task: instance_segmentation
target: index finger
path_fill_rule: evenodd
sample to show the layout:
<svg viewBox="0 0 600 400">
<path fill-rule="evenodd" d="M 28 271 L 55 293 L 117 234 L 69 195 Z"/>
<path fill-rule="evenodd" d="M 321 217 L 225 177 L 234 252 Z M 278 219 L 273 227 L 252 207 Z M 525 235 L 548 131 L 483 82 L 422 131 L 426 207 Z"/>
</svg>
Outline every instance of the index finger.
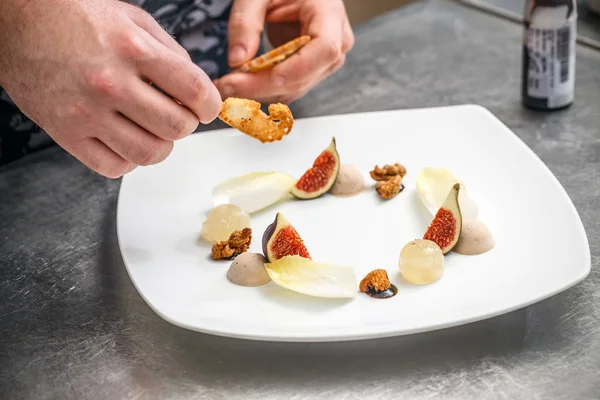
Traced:
<svg viewBox="0 0 600 400">
<path fill-rule="evenodd" d="M 152 51 L 154 55 L 147 57 L 142 57 L 138 63 L 141 74 L 164 92 L 192 111 L 202 123 L 206 124 L 214 120 L 217 116 L 221 108 L 221 97 L 217 89 L 205 72 L 190 60 L 178 54 L 163 46 L 154 45 Z"/>
</svg>

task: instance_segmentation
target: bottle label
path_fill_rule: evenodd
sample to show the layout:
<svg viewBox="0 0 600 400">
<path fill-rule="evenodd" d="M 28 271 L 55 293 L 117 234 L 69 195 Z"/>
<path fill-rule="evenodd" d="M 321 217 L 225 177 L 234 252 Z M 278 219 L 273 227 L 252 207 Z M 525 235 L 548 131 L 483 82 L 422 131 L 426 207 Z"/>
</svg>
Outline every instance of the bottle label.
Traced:
<svg viewBox="0 0 600 400">
<path fill-rule="evenodd" d="M 571 20 L 561 27 L 556 29 L 531 27 L 527 30 L 526 45 L 528 54 L 527 89 L 528 95 L 532 97 L 546 99 L 550 108 L 560 107 L 569 103 L 573 100 L 575 71 L 576 21 Z"/>
</svg>

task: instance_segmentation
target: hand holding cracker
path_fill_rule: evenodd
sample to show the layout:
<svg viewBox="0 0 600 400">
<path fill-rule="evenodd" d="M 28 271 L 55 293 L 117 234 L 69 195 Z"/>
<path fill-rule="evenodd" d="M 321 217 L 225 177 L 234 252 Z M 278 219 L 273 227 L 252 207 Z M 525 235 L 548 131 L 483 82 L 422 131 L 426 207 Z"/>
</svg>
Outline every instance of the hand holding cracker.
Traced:
<svg viewBox="0 0 600 400">
<path fill-rule="evenodd" d="M 345 63 L 345 55 L 354 45 L 354 37 L 342 0 L 235 0 L 232 8 L 228 32 L 229 36 L 228 59 L 233 72 L 218 79 L 214 82 L 223 97 L 251 98 L 262 103 L 278 103 L 288 104 L 303 96 L 319 83 L 337 71 Z M 259 57 L 256 57 L 265 23 L 268 39 L 275 49 Z"/>
</svg>

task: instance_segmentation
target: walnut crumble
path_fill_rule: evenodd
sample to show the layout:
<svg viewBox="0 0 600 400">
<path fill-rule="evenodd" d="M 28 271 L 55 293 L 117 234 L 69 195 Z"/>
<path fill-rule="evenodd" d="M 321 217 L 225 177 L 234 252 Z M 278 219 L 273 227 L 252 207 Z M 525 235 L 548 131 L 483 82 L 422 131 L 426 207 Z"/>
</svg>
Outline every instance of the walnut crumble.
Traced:
<svg viewBox="0 0 600 400">
<path fill-rule="evenodd" d="M 245 228 L 242 230 L 237 230 L 232 233 L 227 241 L 215 242 L 212 247 L 212 256 L 215 260 L 232 258 L 248 250 L 250 246 L 252 237 L 252 232 L 251 228 Z"/>
<path fill-rule="evenodd" d="M 379 194 L 383 199 L 388 200 L 392 198 L 402 191 L 404 187 L 401 182 L 401 176 L 397 175 L 385 181 L 379 181 L 376 185 L 376 189 Z"/>
<path fill-rule="evenodd" d="M 368 273 L 363 279 L 360 283 L 359 287 L 360 291 L 365 293 L 371 289 L 377 292 L 379 292 L 387 290 L 391 287 L 391 283 L 388 277 L 387 273 L 385 269 L 377 269 Z"/>
<path fill-rule="evenodd" d="M 385 181 L 399 175 L 402 179 L 406 174 L 406 168 L 402 165 L 398 163 L 392 164 L 394 165 L 387 164 L 382 167 L 376 166 L 374 168 L 370 173 L 371 177 L 376 181 Z"/>
<path fill-rule="evenodd" d="M 402 184 L 402 179 L 407 173 L 406 168 L 402 165 L 398 163 L 393 164 L 387 164 L 382 167 L 376 166 L 374 168 L 370 173 L 373 180 L 377 181 L 376 188 L 377 192 L 383 199 L 388 200 L 392 198 L 402 191 L 404 187 Z"/>
</svg>

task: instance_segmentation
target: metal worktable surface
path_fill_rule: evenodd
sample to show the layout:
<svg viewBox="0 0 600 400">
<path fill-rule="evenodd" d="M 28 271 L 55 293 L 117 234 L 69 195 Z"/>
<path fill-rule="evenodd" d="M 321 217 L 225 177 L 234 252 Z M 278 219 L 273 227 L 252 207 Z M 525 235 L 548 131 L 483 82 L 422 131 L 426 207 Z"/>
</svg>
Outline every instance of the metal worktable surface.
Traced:
<svg viewBox="0 0 600 400">
<path fill-rule="evenodd" d="M 257 342 L 214 337 L 174 327 L 152 312 L 133 287 L 122 262 L 116 238 L 115 215 L 120 181 L 100 178 L 58 148 L 48 149 L 0 169 L 0 399 L 309 399 L 421 398 L 591 399 L 600 397 L 600 212 L 600 53 L 579 46 L 576 101 L 568 110 L 552 113 L 526 111 L 519 103 L 521 26 L 451 3 L 434 1 L 414 4 L 357 27 L 357 44 L 341 71 L 292 107 L 297 117 L 376 110 L 470 103 L 485 105 L 522 138 L 554 172 L 575 203 L 587 231 L 593 257 L 592 273 L 580 284 L 543 302 L 499 317 L 450 329 L 396 338 L 341 343 L 297 344 Z M 501 186 L 510 191 L 510 175 Z"/>
</svg>

